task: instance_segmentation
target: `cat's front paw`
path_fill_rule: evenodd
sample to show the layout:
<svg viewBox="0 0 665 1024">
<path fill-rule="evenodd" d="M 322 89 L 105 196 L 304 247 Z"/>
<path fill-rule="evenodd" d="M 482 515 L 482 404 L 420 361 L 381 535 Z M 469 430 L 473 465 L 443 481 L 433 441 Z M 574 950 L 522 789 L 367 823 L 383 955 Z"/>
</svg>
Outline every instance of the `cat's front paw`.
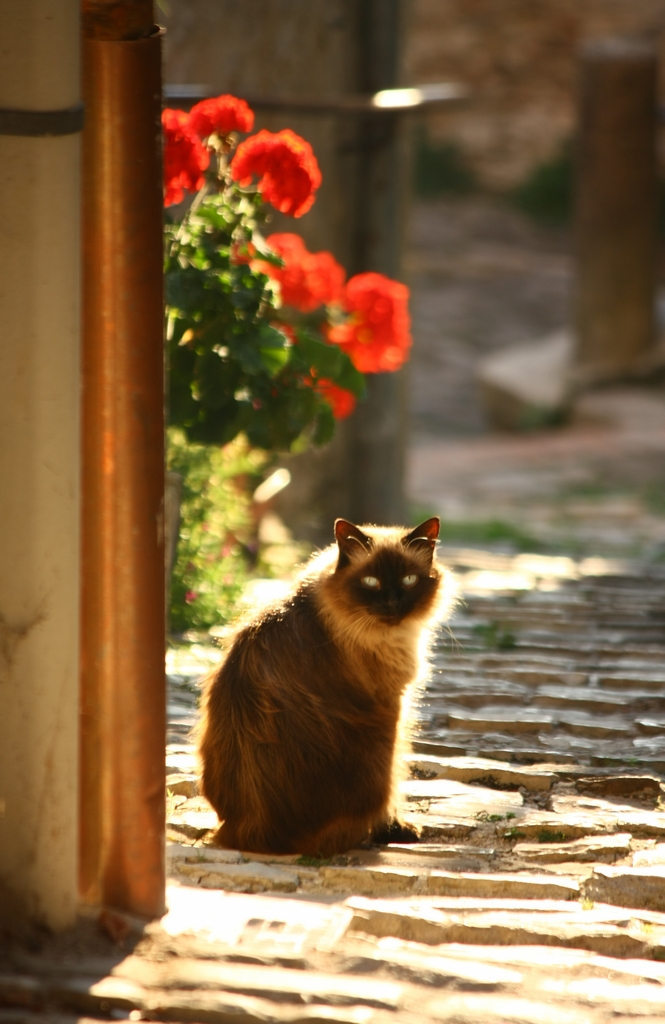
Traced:
<svg viewBox="0 0 665 1024">
<path fill-rule="evenodd" d="M 401 821 L 396 818 L 390 820 L 379 825 L 374 828 L 371 835 L 371 841 L 376 844 L 385 845 L 391 843 L 400 843 L 407 844 L 419 842 L 420 835 L 419 831 L 413 826 Z"/>
</svg>

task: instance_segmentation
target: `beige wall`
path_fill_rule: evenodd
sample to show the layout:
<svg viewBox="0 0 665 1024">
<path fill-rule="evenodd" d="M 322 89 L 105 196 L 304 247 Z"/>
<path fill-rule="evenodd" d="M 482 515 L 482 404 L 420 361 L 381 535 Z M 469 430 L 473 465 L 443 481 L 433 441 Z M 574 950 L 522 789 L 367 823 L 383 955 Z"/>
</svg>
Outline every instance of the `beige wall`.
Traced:
<svg viewBox="0 0 665 1024">
<path fill-rule="evenodd" d="M 0 321 L 2 325 L 0 364 L 0 928 L 37 923 L 56 929 L 73 923 L 76 907 L 78 722 L 79 461 L 79 136 L 54 138 L 0 137 Z M 58 109 L 79 101 L 79 0 L 1 0 L 0 108 Z"/>
</svg>

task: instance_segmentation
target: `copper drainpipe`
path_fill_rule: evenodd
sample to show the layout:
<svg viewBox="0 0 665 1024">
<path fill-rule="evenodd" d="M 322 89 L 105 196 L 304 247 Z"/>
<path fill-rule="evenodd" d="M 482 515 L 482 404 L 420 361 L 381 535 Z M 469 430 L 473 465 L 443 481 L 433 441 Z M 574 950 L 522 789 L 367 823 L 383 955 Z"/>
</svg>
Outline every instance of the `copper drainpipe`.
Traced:
<svg viewBox="0 0 665 1024">
<path fill-rule="evenodd" d="M 164 848 L 165 826 L 164 769 L 165 715 L 164 654 L 164 430 L 161 153 L 160 144 L 161 73 L 159 32 L 154 25 L 151 0 L 83 0 L 83 92 L 87 115 L 83 141 L 83 373 L 82 646 L 80 832 L 80 894 L 83 902 L 152 917 L 164 911 Z"/>
</svg>

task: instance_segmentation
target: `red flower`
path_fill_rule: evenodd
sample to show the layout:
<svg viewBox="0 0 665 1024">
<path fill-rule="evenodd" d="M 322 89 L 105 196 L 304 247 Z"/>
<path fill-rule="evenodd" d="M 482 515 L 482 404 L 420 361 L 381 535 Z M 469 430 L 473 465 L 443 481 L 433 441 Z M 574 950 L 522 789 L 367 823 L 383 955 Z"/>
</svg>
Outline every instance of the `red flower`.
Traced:
<svg viewBox="0 0 665 1024">
<path fill-rule="evenodd" d="M 344 269 L 327 250 L 312 254 L 309 254 L 306 270 L 308 286 L 313 298 L 318 300 L 318 304 L 326 304 L 341 301 L 346 274 Z"/>
<path fill-rule="evenodd" d="M 301 237 L 291 233 L 274 233 L 266 240 L 272 250 L 284 260 L 284 267 L 279 267 L 260 259 L 252 261 L 252 269 L 262 272 L 280 283 L 283 302 L 304 312 L 311 312 L 318 306 L 341 300 L 345 271 L 329 252 L 309 253 Z"/>
<path fill-rule="evenodd" d="M 314 193 L 321 183 L 321 174 L 310 144 L 287 128 L 275 134 L 264 129 L 242 142 L 238 147 L 230 166 L 231 177 L 243 187 L 250 185 L 254 175 L 259 179 L 257 187 L 263 198 L 281 212 L 297 217 L 302 216 L 314 203 Z"/>
<path fill-rule="evenodd" d="M 250 241 L 245 241 L 241 242 L 234 242 L 231 244 L 229 257 L 231 264 L 237 265 L 244 264 L 248 264 L 252 263 L 256 254 L 256 246 Z"/>
<path fill-rule="evenodd" d="M 221 137 L 226 136 L 232 132 L 251 132 L 254 121 L 254 114 L 245 101 L 228 94 L 213 98 L 206 99 L 196 104 L 191 110 L 189 116 L 189 124 L 191 129 L 202 141 L 215 134 Z"/>
<path fill-rule="evenodd" d="M 321 378 L 316 383 L 316 390 L 320 392 L 325 400 L 331 405 L 334 418 L 339 419 L 347 418 L 353 411 L 356 405 L 356 398 L 350 391 L 341 388 L 325 378 Z"/>
<path fill-rule="evenodd" d="M 335 419 L 347 418 L 353 411 L 356 405 L 356 398 L 351 392 L 338 386 L 326 378 L 318 378 L 310 377 L 305 379 L 305 383 L 316 390 L 332 408 L 332 412 Z"/>
<path fill-rule="evenodd" d="M 281 321 L 274 321 L 270 323 L 274 329 L 278 330 L 286 337 L 287 341 L 291 346 L 297 343 L 297 339 L 295 331 L 292 325 Z"/>
<path fill-rule="evenodd" d="M 193 133 L 189 125 L 188 116 L 184 111 L 175 109 L 165 109 L 162 113 L 162 123 L 164 131 L 164 177 L 165 197 L 164 202 L 166 206 L 183 201 L 185 190 L 195 192 L 203 185 L 205 179 L 203 174 L 209 163 L 209 154 Z"/>
<path fill-rule="evenodd" d="M 343 307 L 350 316 L 345 323 L 332 326 L 328 332 L 329 340 L 339 345 L 347 352 L 356 368 L 362 372 L 387 372 L 396 370 L 408 359 L 408 351 L 412 343 L 408 307 L 409 291 L 406 286 L 377 273 L 363 273 L 355 276 L 348 281 L 344 292 Z"/>
</svg>

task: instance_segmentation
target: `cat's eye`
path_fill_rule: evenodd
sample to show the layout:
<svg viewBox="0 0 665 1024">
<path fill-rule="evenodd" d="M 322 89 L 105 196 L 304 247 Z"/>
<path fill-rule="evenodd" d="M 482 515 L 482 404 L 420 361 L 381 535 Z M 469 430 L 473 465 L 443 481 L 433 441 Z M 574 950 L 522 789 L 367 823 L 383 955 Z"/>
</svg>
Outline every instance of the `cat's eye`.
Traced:
<svg viewBox="0 0 665 1024">
<path fill-rule="evenodd" d="M 406 576 L 402 578 L 402 584 L 407 587 L 412 587 L 417 581 L 419 577 L 415 574 L 411 574 Z"/>
<path fill-rule="evenodd" d="M 366 576 L 361 579 L 362 584 L 370 588 L 376 589 L 380 587 L 380 582 L 376 577 L 372 576 Z"/>
</svg>

